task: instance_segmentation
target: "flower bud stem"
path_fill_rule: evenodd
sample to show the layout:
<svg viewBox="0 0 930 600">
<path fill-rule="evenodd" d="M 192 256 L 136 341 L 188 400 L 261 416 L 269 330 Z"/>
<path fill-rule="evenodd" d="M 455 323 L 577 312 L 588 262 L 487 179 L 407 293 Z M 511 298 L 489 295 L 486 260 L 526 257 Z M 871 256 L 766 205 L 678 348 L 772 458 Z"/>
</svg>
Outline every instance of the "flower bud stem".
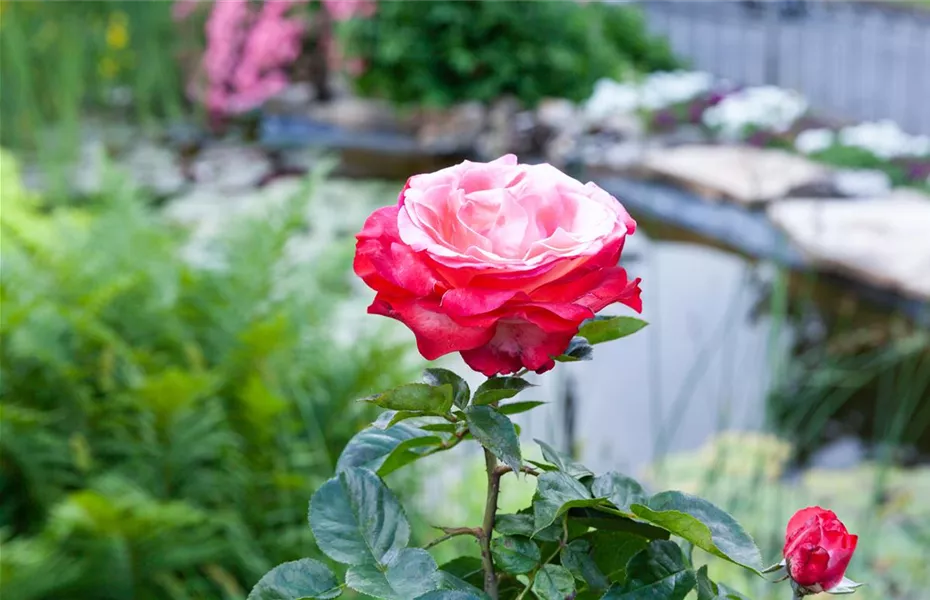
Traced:
<svg viewBox="0 0 930 600">
<path fill-rule="evenodd" d="M 485 510 L 482 529 L 482 534 L 480 538 L 482 560 L 484 571 L 484 590 L 492 600 L 499 600 L 498 584 L 490 549 L 490 544 L 495 521 L 500 485 L 500 478 L 503 473 L 499 472 L 497 468 L 497 458 L 485 447 L 484 452 L 488 483 Z"/>
</svg>

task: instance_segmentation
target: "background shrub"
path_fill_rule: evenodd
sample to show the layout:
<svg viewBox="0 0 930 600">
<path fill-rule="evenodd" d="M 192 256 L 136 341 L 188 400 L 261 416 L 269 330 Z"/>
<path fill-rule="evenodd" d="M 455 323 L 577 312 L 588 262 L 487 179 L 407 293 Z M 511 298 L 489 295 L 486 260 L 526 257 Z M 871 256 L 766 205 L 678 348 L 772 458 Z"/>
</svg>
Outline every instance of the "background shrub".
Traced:
<svg viewBox="0 0 930 600">
<path fill-rule="evenodd" d="M 348 53 L 363 60 L 366 67 L 355 83 L 360 93 L 385 97 L 396 103 L 441 106 L 472 100 L 490 102 L 503 95 L 514 95 L 529 106 L 546 97 L 565 97 L 579 102 L 591 94 L 594 82 L 601 77 L 616 76 L 631 68 L 649 70 L 674 68 L 675 62 L 666 44 L 649 36 L 640 14 L 633 8 L 569 2 L 445 1 L 437 2 L 381 2 L 374 17 L 345 22 L 343 33 Z"/>
</svg>

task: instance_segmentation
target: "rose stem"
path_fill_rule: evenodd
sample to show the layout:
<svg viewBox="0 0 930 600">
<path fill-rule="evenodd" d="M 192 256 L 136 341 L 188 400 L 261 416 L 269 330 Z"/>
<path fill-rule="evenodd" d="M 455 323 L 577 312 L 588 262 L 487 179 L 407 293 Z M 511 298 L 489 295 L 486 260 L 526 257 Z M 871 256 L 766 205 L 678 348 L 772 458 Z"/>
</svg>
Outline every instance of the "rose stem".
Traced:
<svg viewBox="0 0 930 600">
<path fill-rule="evenodd" d="M 497 471 L 497 458 L 485 447 L 484 451 L 488 483 L 485 509 L 482 532 L 480 539 L 482 560 L 484 571 L 484 591 L 490 596 L 491 600 L 498 600 L 498 584 L 490 549 L 490 544 L 496 515 L 501 473 Z"/>
</svg>

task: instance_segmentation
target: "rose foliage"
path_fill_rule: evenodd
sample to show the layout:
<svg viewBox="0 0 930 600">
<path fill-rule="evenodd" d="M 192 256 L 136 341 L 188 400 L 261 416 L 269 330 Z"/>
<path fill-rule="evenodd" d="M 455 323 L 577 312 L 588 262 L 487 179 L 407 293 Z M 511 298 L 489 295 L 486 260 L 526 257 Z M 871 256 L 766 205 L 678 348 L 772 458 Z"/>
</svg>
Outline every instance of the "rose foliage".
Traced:
<svg viewBox="0 0 930 600">
<path fill-rule="evenodd" d="M 631 335 L 647 324 L 633 316 L 595 314 L 618 302 L 638 312 L 641 308 L 639 283 L 618 266 L 625 238 L 635 231 L 635 222 L 615 199 L 592 183 L 582 184 L 548 165 L 522 165 L 511 155 L 489 163 L 466 163 L 408 179 L 396 204 L 374 211 L 357 237 L 355 271 L 377 294 L 368 312 L 398 319 L 410 328 L 427 360 L 455 352 L 488 379 L 474 390 L 456 372 L 429 367 L 421 380 L 364 399 L 387 410 L 376 422 L 353 437 L 337 461 L 335 476 L 319 487 L 310 500 L 308 522 L 321 552 L 346 569 L 340 578 L 324 563 L 306 559 L 279 565 L 257 583 L 250 600 L 336 599 L 346 587 L 370 597 L 392 600 L 568 599 L 645 600 L 742 599 L 742 594 L 710 578 L 707 567 L 695 564 L 694 547 L 757 574 L 778 573 L 794 579 L 790 590 L 795 598 L 817 592 L 848 593 L 857 585 L 842 577 L 857 542 L 831 512 L 820 509 L 804 509 L 789 523 L 784 561 L 764 571 L 761 553 L 748 533 L 727 513 L 704 499 L 677 491 L 647 492 L 637 481 L 617 471 L 596 474 L 570 456 L 538 440 L 544 461 L 524 461 L 513 416 L 541 403 L 515 399 L 532 385 L 523 374 L 548 371 L 558 363 L 592 359 L 595 345 Z M 436 538 L 424 547 L 413 547 L 404 508 L 381 478 L 422 458 L 446 451 L 464 442 L 481 444 L 487 467 L 486 509 L 482 523 L 441 524 Z M 513 477 L 534 477 L 538 488 L 530 505 L 513 514 L 497 514 L 499 487 Z M 439 566 L 427 549 L 456 536 L 472 536 L 480 549 L 480 557 L 462 556 Z"/>
</svg>

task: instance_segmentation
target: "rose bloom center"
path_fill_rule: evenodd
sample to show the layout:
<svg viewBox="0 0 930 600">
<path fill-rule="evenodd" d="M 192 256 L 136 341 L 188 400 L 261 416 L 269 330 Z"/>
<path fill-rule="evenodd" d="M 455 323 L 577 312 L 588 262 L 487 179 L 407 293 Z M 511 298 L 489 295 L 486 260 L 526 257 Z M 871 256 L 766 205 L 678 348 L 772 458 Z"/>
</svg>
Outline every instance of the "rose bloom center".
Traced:
<svg viewBox="0 0 930 600">
<path fill-rule="evenodd" d="M 577 183 L 577 190 L 568 189 L 553 177 L 548 186 L 541 186 L 537 178 L 528 176 L 535 167 L 528 166 L 502 182 L 484 173 L 469 177 L 467 173 L 459 182 L 439 183 L 413 181 L 405 193 L 405 201 L 399 224 L 401 239 L 412 247 L 425 250 L 439 260 L 457 255 L 482 262 L 523 269 L 537 266 L 551 259 L 569 257 L 582 252 L 595 242 L 609 235 L 617 225 L 619 214 L 612 199 L 603 199 Z"/>
</svg>

